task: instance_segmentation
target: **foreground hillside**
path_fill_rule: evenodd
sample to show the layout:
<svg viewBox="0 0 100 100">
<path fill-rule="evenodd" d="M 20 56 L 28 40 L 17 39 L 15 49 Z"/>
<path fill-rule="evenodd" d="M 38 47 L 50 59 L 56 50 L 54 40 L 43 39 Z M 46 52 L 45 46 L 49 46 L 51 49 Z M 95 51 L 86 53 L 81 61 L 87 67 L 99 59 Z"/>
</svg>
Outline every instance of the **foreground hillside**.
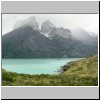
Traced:
<svg viewBox="0 0 100 100">
<path fill-rule="evenodd" d="M 63 74 L 69 76 L 84 77 L 97 77 L 98 75 L 98 56 L 96 55 L 94 56 L 86 59 L 78 60 L 80 61 L 75 61 L 71 62 L 66 65 L 62 67 L 63 71 L 62 75 Z"/>
<path fill-rule="evenodd" d="M 43 75 L 45 74 L 37 75 L 21 74 L 19 74 L 11 72 L 7 72 L 6 70 L 2 69 L 2 85 L 5 86 L 97 86 L 98 84 L 98 56 L 96 55 L 90 58 L 85 59 L 78 61 L 72 62 L 67 65 L 66 65 L 61 68 L 62 72 L 61 74 L 57 75 Z"/>
</svg>

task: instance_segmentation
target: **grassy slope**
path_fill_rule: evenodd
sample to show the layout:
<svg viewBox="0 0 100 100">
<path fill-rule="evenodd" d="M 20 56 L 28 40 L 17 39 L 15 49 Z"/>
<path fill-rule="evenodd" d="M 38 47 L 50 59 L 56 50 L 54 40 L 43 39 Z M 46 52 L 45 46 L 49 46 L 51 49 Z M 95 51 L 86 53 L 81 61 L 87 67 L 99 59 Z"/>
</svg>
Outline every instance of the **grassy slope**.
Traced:
<svg viewBox="0 0 100 100">
<path fill-rule="evenodd" d="M 70 63 L 62 67 L 63 71 L 62 75 L 63 74 L 68 76 L 72 76 L 85 77 L 94 77 L 94 78 L 98 76 L 98 57 L 96 54 L 95 56 L 85 59 L 77 61 L 70 62 Z"/>
<path fill-rule="evenodd" d="M 2 76 L 3 82 L 2 80 L 2 85 L 11 86 L 97 86 L 98 84 L 98 69 L 97 64 L 98 66 L 98 59 L 96 54 L 94 57 L 93 55 L 93 57 L 78 61 L 72 62 L 67 65 L 67 68 L 66 65 L 62 67 L 63 73 L 59 75 L 35 75 L 23 74 L 19 74 L 11 72 L 8 72 L 3 69 L 2 72 Z"/>
</svg>

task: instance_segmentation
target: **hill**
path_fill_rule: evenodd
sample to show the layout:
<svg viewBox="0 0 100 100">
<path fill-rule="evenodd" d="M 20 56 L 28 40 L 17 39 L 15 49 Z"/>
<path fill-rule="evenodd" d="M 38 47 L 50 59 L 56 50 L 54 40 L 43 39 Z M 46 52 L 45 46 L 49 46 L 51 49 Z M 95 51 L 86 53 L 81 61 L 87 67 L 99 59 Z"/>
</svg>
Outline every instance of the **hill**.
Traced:
<svg viewBox="0 0 100 100">
<path fill-rule="evenodd" d="M 62 69 L 62 74 L 69 76 L 84 77 L 98 77 L 98 57 L 99 56 L 95 55 L 89 58 L 83 59 L 78 61 L 74 61 L 69 63 L 68 64 L 63 66 Z"/>
</svg>

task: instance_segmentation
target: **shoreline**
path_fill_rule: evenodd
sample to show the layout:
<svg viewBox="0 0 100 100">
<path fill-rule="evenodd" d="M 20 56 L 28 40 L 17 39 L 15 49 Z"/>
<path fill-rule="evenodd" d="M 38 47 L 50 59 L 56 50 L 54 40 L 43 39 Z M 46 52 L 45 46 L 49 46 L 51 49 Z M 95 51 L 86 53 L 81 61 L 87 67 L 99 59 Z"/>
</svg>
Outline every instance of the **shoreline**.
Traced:
<svg viewBox="0 0 100 100">
<path fill-rule="evenodd" d="M 63 73 L 57 75 L 51 74 L 53 75 L 47 74 L 36 75 L 24 74 L 19 74 L 12 72 L 4 71 L 6 70 L 2 69 L 2 86 L 98 86 L 98 65 L 97 67 L 98 63 L 98 56 L 92 56 L 94 57 L 87 58 L 83 60 L 76 61 L 70 62 L 66 65 L 62 66 L 63 72 Z"/>
</svg>

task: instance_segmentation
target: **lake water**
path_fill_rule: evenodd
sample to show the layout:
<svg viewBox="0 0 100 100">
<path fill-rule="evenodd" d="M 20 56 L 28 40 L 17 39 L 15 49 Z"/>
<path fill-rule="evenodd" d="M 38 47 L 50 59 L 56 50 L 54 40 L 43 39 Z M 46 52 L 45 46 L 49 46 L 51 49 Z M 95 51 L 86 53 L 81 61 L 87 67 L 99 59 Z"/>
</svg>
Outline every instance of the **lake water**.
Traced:
<svg viewBox="0 0 100 100">
<path fill-rule="evenodd" d="M 30 74 L 58 74 L 58 69 L 59 71 L 60 67 L 68 63 L 69 62 L 78 60 L 81 58 L 63 58 L 59 59 L 55 58 L 48 59 L 48 58 L 46 59 L 3 59 L 2 62 L 2 68 L 7 69 L 5 70 L 19 73 Z"/>
</svg>

